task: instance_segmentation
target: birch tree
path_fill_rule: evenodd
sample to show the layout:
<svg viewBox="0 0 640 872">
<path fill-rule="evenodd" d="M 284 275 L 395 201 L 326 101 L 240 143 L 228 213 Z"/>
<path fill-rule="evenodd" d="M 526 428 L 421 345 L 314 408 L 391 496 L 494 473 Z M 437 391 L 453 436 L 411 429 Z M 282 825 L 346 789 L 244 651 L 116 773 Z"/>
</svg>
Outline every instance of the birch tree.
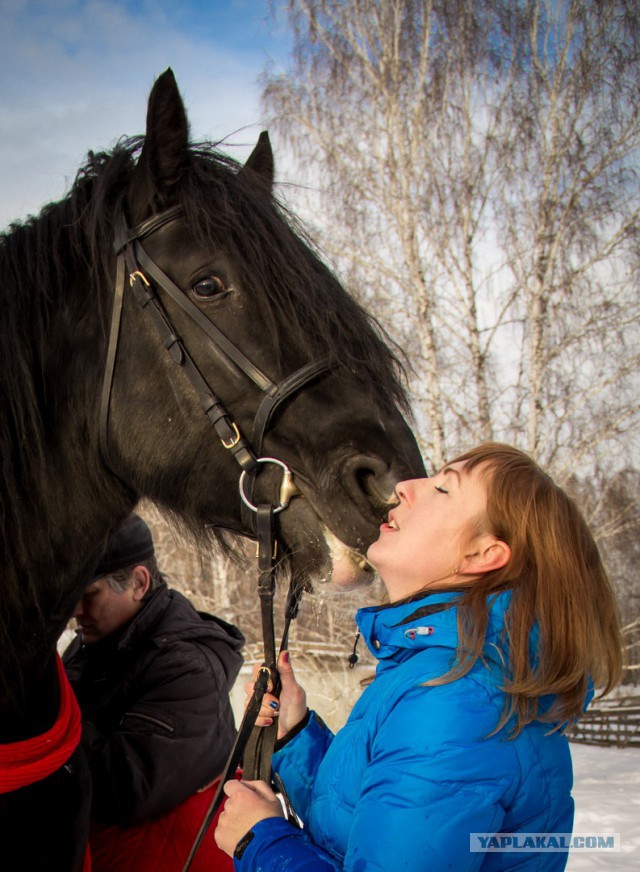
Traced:
<svg viewBox="0 0 640 872">
<path fill-rule="evenodd" d="M 597 463 L 633 462 L 638 450 L 638 215 L 640 196 L 637 174 L 640 139 L 638 44 L 640 9 L 630 0 L 598 4 L 582 0 L 291 0 L 282 4 L 294 33 L 295 51 L 290 70 L 266 73 L 263 96 L 275 132 L 297 161 L 291 175 L 304 178 L 315 197 L 306 203 L 327 254 L 407 353 L 414 370 L 412 382 L 417 420 L 426 458 L 436 467 L 459 449 L 486 438 L 503 438 L 530 451 L 564 480 L 577 468 L 587 471 Z"/>
</svg>

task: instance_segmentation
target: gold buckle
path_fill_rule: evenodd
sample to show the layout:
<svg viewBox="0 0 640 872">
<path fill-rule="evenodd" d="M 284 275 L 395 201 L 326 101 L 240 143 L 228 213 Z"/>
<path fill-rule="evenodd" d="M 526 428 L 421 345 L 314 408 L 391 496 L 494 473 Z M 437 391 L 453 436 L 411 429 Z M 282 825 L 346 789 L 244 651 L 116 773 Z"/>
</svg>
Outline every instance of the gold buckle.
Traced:
<svg viewBox="0 0 640 872">
<path fill-rule="evenodd" d="M 235 422 L 231 422 L 233 431 L 234 431 L 235 435 L 228 440 L 221 439 L 222 444 L 225 449 L 230 449 L 236 446 L 239 442 L 241 437 L 237 426 Z"/>
<path fill-rule="evenodd" d="M 150 287 L 150 283 L 147 279 L 145 275 L 140 271 L 135 271 L 130 274 L 130 286 L 133 286 L 134 282 L 139 277 L 147 287 Z"/>
<path fill-rule="evenodd" d="M 272 559 L 275 560 L 277 556 L 278 544 L 277 540 L 274 540 L 273 544 L 273 548 Z M 255 555 L 257 559 L 259 556 L 260 543 L 256 540 L 256 546 Z"/>
</svg>

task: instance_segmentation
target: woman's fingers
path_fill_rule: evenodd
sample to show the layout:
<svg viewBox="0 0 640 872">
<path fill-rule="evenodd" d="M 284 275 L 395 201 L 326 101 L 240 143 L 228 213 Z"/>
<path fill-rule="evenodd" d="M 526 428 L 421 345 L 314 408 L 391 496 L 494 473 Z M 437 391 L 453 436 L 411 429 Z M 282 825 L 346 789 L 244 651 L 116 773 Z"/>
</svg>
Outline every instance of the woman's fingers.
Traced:
<svg viewBox="0 0 640 872">
<path fill-rule="evenodd" d="M 279 710 L 280 705 L 278 697 L 270 693 L 265 693 L 262 699 L 260 714 L 266 715 L 270 715 Z M 245 707 L 249 702 L 253 695 L 253 688 L 250 684 L 245 686 L 245 691 L 247 695 L 247 699 L 245 703 Z"/>
<path fill-rule="evenodd" d="M 278 658 L 278 670 L 281 683 L 280 699 L 271 692 L 273 683 L 269 682 L 268 690 L 264 695 L 255 725 L 263 727 L 269 726 L 273 723 L 275 718 L 279 718 L 278 737 L 283 736 L 304 719 L 307 712 L 306 695 L 304 690 L 297 681 L 292 668 L 290 656 L 288 651 L 282 651 Z M 254 683 L 248 682 L 244 687 L 247 698 L 245 708 L 254 692 Z M 263 666 L 256 664 L 253 671 L 256 678 Z"/>
<path fill-rule="evenodd" d="M 258 717 L 255 723 L 260 726 L 269 726 L 273 721 L 273 719 L 279 715 L 279 702 L 276 697 L 275 697 L 270 694 L 265 694 Z"/>
<path fill-rule="evenodd" d="M 239 782 L 233 779 L 225 784 L 224 789 L 227 799 L 218 820 L 218 824 L 214 835 L 218 846 L 231 856 L 240 839 L 258 822 L 270 817 L 283 817 L 283 811 L 278 799 L 266 783 L 257 781 Z"/>
<path fill-rule="evenodd" d="M 280 705 L 278 698 L 271 693 L 266 693 L 263 697 L 261 707 L 256 721 L 256 725 L 261 726 L 268 726 L 272 723 L 274 718 L 278 716 Z M 254 689 L 254 683 L 248 682 L 243 686 L 246 694 L 245 707 L 246 708 L 253 695 Z"/>
</svg>

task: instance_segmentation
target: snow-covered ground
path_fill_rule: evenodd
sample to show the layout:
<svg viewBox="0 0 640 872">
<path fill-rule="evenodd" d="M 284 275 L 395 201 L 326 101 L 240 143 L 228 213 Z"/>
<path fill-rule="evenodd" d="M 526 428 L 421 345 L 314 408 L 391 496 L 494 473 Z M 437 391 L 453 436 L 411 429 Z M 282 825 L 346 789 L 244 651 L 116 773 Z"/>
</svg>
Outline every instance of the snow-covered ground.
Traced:
<svg viewBox="0 0 640 872">
<path fill-rule="evenodd" d="M 574 833 L 620 833 L 620 852 L 584 853 L 575 853 L 570 856 L 567 868 L 570 872 L 590 872 L 594 870 L 640 870 L 640 748 L 611 748 L 571 743 L 574 768 L 574 797 L 576 805 Z"/>
</svg>

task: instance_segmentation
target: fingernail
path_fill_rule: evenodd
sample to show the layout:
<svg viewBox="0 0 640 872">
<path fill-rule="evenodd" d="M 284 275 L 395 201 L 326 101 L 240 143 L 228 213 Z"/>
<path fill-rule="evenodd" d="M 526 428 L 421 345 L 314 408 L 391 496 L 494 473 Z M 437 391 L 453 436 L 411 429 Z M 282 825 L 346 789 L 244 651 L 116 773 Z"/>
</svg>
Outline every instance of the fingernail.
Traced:
<svg viewBox="0 0 640 872">
<path fill-rule="evenodd" d="M 269 704 L 270 707 L 275 710 L 279 708 L 279 703 L 276 701 L 271 701 Z"/>
<path fill-rule="evenodd" d="M 283 654 L 283 659 L 285 663 L 289 663 L 290 661 L 289 651 L 284 651 Z"/>
</svg>

